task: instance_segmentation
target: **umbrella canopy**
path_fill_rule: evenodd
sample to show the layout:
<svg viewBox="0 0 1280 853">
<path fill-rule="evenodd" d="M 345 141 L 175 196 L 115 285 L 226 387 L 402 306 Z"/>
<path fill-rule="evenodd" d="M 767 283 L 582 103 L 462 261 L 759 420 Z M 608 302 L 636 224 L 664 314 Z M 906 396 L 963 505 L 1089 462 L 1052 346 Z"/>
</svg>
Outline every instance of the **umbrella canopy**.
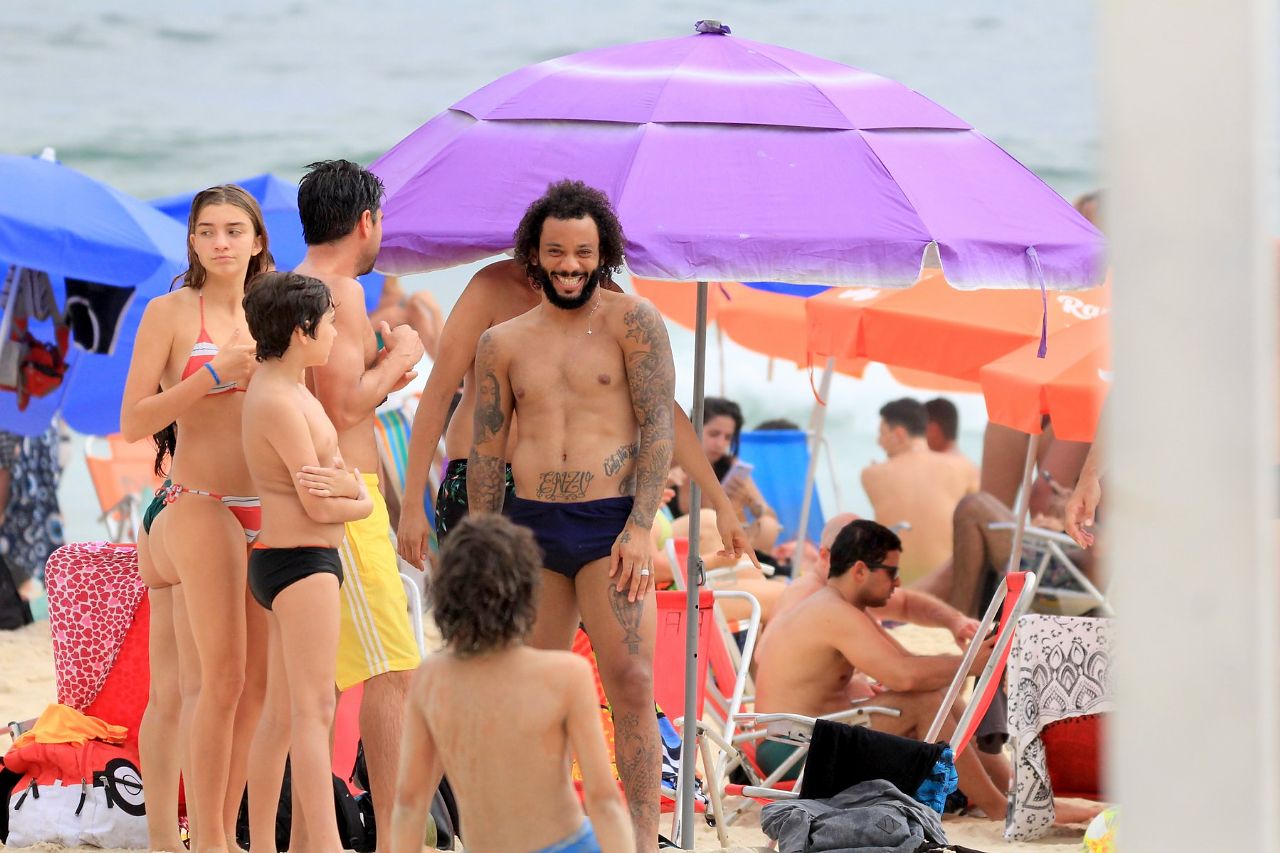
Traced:
<svg viewBox="0 0 1280 853">
<path fill-rule="evenodd" d="M 232 182 L 250 193 L 260 204 L 268 234 L 270 250 L 278 269 L 294 269 L 305 257 L 306 249 L 297 203 L 298 185 L 269 173 L 264 174 Z M 153 200 L 151 205 L 186 226 L 191 203 L 197 192 L 193 191 Z M 382 292 L 385 277 L 375 271 L 359 278 L 365 292 L 366 310 L 371 311 L 376 307 Z"/>
<path fill-rule="evenodd" d="M 380 269 L 400 273 L 431 270 L 484 258 L 510 248 L 515 227 L 526 207 L 552 182 L 569 176 L 606 191 L 627 232 L 627 264 L 637 275 L 670 280 L 850 282 L 892 287 L 913 285 L 932 243 L 953 287 L 1084 288 L 1101 282 L 1103 237 L 1054 191 L 962 120 L 895 81 L 791 50 L 716 32 L 589 51 L 523 68 L 466 97 L 403 140 L 372 165 L 388 189 Z"/>
<path fill-rule="evenodd" d="M 898 292 L 868 287 L 836 289 L 807 300 L 808 345 L 816 357 L 829 356 L 866 359 L 977 383 L 981 367 L 1028 343 L 1039 344 L 1043 322 L 1051 338 L 1057 331 L 1104 314 L 1111 298 L 1109 286 L 1081 293 L 1059 294 L 1043 299 L 1040 294 L 1024 291 L 960 292 L 949 286 L 941 270 L 930 270 L 921 276 L 915 287 Z"/>
<path fill-rule="evenodd" d="M 1049 338 L 1049 351 L 1046 358 L 1036 358 L 1035 345 L 1024 346 L 980 369 L 980 381 L 991 421 L 1031 434 L 1040 433 L 1042 416 L 1048 415 L 1053 423 L 1055 437 L 1070 441 L 1093 442 L 1102 407 L 1111 385 L 1110 319 L 1106 315 L 1064 329 Z"/>
<path fill-rule="evenodd" d="M 147 300 L 168 290 L 173 277 L 186 267 L 185 229 L 145 203 L 66 166 L 41 159 L 0 155 L 0 281 L 12 265 L 47 272 L 57 304 L 65 311 L 68 278 L 126 291 L 114 349 L 109 354 L 81 352 L 73 343 L 68 354 L 68 369 L 62 384 L 45 398 L 32 398 L 26 411 L 18 411 L 16 394 L 0 392 L 0 428 L 26 435 L 40 434 L 59 412 L 71 427 L 83 433 L 104 434 L 118 431 L 120 405 L 136 332 Z M 38 321 L 30 324 L 32 335 L 46 342 L 54 339 L 51 321 Z"/>
<path fill-rule="evenodd" d="M 735 282 L 720 282 L 710 288 L 708 322 L 715 322 L 729 338 L 747 349 L 770 357 L 788 360 L 799 366 L 808 364 L 806 337 L 806 318 L 803 299 L 780 292 L 765 290 Z M 695 312 L 696 290 L 688 284 L 632 278 L 636 293 L 653 301 L 663 315 L 690 329 L 696 328 Z M 867 363 L 865 359 L 838 358 L 835 368 L 839 373 L 861 377 Z"/>
</svg>

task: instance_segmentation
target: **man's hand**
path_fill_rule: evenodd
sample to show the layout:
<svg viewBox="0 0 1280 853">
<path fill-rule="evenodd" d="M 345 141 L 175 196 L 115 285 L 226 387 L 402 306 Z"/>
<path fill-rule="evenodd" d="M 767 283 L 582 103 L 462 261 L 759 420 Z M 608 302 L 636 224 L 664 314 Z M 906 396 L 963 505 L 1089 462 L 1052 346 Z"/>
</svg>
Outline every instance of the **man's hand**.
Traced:
<svg viewBox="0 0 1280 853">
<path fill-rule="evenodd" d="M 384 350 L 388 355 L 393 353 L 398 357 L 403 358 L 406 367 L 417 364 L 421 359 L 425 351 L 420 338 L 415 330 L 409 325 L 400 325 L 393 330 L 386 321 L 380 321 L 379 330 L 383 343 Z"/>
<path fill-rule="evenodd" d="M 757 568 L 763 571 L 753 549 L 750 545 L 750 541 L 733 506 L 729 506 L 719 507 L 715 510 L 717 529 L 724 547 L 717 552 L 718 556 L 733 558 L 735 562 L 745 555 Z"/>
<path fill-rule="evenodd" d="M 313 466 L 303 466 L 297 476 L 300 485 L 316 496 L 354 499 L 360 496 L 362 483 L 357 472 L 353 474 L 347 471 L 341 456 L 334 456 L 333 467 Z"/>
<path fill-rule="evenodd" d="M 971 640 L 975 637 L 980 626 L 980 621 L 961 615 L 953 621 L 949 628 L 956 642 L 961 648 L 965 648 Z"/>
<path fill-rule="evenodd" d="M 886 692 L 886 688 L 878 682 L 861 673 L 855 673 L 850 679 L 847 690 L 847 695 L 851 701 L 860 701 L 873 698 L 882 693 Z"/>
<path fill-rule="evenodd" d="M 970 674 L 980 677 L 986 665 L 993 653 L 998 635 L 998 631 L 982 642 L 976 656 L 970 669 Z"/>
<path fill-rule="evenodd" d="M 397 548 L 399 553 L 407 562 L 421 570 L 426 570 L 425 558 L 428 551 L 431 531 L 429 521 L 421 503 L 408 499 L 402 504 L 397 533 Z"/>
<path fill-rule="evenodd" d="M 1095 537 L 1092 530 L 1096 508 L 1101 498 L 1101 488 L 1097 473 L 1087 468 L 1082 472 L 1075 489 L 1068 500 L 1065 509 L 1065 527 L 1068 535 L 1083 548 L 1089 548 L 1095 543 Z"/>
<path fill-rule="evenodd" d="M 643 600 L 652 583 L 652 545 L 648 531 L 629 522 L 618 536 L 611 550 L 610 577 L 616 579 L 616 590 L 619 594 L 628 589 L 627 598 L 632 602 Z"/>
</svg>

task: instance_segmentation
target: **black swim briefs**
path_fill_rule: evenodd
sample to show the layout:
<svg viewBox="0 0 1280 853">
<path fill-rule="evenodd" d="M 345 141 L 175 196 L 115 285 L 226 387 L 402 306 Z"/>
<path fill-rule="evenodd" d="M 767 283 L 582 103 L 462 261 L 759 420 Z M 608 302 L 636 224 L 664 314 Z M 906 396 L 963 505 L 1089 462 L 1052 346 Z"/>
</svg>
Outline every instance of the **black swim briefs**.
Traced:
<svg viewBox="0 0 1280 853">
<path fill-rule="evenodd" d="M 251 592 L 260 605 L 270 611 L 274 600 L 284 589 L 305 578 L 318 573 L 330 573 L 336 576 L 340 586 L 344 578 L 341 561 L 337 549 L 315 546 L 286 548 L 254 548 L 250 553 L 248 568 L 248 584 Z"/>
<path fill-rule="evenodd" d="M 446 534 L 451 530 L 466 516 L 468 508 L 467 483 L 466 479 L 467 459 L 454 459 L 449 462 L 437 494 L 436 511 L 436 534 L 438 542 L 443 543 Z M 512 503 L 515 498 L 514 483 L 509 463 L 505 471 L 505 485 L 504 513 L 509 514 Z"/>
<path fill-rule="evenodd" d="M 615 541 L 625 526 L 633 508 L 634 498 L 628 496 L 569 503 L 536 501 L 516 497 L 512 500 L 510 516 L 512 521 L 532 530 L 543 553 L 543 566 L 572 579 L 588 563 L 609 556 Z"/>
</svg>

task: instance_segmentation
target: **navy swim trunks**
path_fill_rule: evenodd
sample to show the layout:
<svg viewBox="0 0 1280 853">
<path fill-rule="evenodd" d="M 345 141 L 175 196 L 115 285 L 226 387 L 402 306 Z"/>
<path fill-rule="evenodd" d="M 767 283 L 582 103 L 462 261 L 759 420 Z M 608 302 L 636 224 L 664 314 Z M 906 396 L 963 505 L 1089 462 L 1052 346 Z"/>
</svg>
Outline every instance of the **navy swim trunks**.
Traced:
<svg viewBox="0 0 1280 853">
<path fill-rule="evenodd" d="M 634 497 L 625 496 L 580 502 L 545 502 L 515 497 L 511 503 L 510 518 L 514 523 L 530 528 L 543 552 L 543 566 L 573 579 L 584 565 L 609 555 L 618 536 L 626 525 L 634 504 Z"/>
</svg>

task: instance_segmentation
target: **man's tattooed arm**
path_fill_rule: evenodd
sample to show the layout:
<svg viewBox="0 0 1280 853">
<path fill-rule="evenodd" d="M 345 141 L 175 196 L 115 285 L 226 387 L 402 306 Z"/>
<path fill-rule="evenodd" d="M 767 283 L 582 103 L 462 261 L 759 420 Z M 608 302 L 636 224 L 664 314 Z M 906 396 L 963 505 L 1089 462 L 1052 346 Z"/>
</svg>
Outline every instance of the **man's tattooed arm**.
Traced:
<svg viewBox="0 0 1280 853">
<path fill-rule="evenodd" d="M 471 512 L 501 512 L 505 492 L 505 453 L 514 399 L 507 381 L 506 360 L 492 328 L 481 336 L 477 349 L 475 368 L 477 397 L 473 423 L 473 444 L 469 455 L 467 475 L 468 504 Z"/>
<path fill-rule="evenodd" d="M 674 441 L 673 422 L 674 366 L 666 328 L 657 310 L 647 300 L 639 300 L 624 314 L 625 339 L 622 343 L 632 403 L 640 434 L 635 463 L 635 503 L 629 522 L 648 530 L 654 522 L 668 473 Z"/>
</svg>

